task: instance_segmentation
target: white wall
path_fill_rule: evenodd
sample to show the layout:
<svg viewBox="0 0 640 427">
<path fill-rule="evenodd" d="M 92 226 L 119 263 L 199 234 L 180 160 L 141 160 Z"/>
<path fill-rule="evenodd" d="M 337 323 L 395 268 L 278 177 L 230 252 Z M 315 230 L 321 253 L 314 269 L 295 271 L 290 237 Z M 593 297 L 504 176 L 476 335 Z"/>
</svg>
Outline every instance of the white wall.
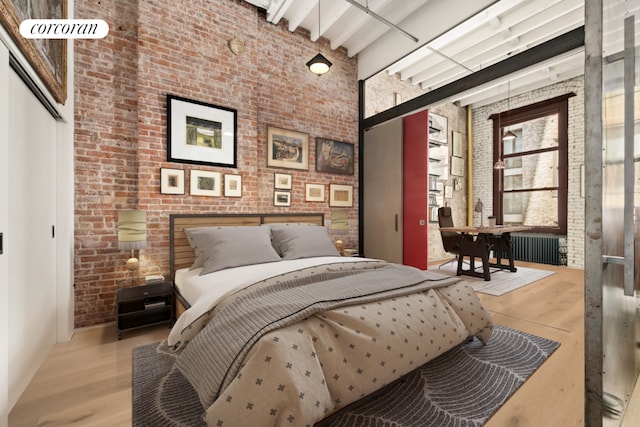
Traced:
<svg viewBox="0 0 640 427">
<path fill-rule="evenodd" d="M 9 365 L 8 360 L 8 346 L 3 344 L 8 342 L 9 321 L 8 310 L 8 287 L 9 283 L 8 266 L 9 265 L 7 252 L 3 250 L 3 254 L 0 255 L 0 380 L 0 427 L 8 427 L 8 413 L 9 409 L 8 400 Z M 6 119 L 8 115 L 9 104 L 6 96 L 1 96 L 0 101 L 0 201 L 5 202 L 8 198 L 8 145 L 8 126 L 6 126 Z M 4 44 L 0 43 L 0 93 L 8 93 L 9 54 Z M 8 228 L 8 203 L 0 203 L 0 232 L 4 234 Z"/>
<path fill-rule="evenodd" d="M 52 307 L 53 319 L 40 318 L 40 322 L 48 322 L 53 325 L 53 332 L 48 333 L 52 340 L 60 342 L 69 340 L 73 332 L 73 257 L 74 245 L 73 240 L 74 220 L 73 193 L 73 131 L 74 127 L 73 104 L 74 85 L 73 72 L 73 43 L 69 40 L 67 58 L 67 78 L 68 96 L 65 105 L 57 104 L 47 92 L 46 88 L 4 29 L 0 26 L 0 97 L 0 232 L 4 233 L 4 255 L 0 255 L 0 427 L 8 426 L 8 414 L 16 398 L 23 391 L 10 389 L 10 379 L 20 375 L 13 364 L 9 362 L 9 344 L 11 327 L 25 322 L 28 317 L 41 314 L 31 308 L 14 311 L 17 317 L 9 319 L 10 303 L 9 289 L 20 287 L 23 283 L 12 283 L 9 278 L 9 267 L 15 262 L 26 262 L 26 260 L 11 258 L 12 247 L 7 238 L 7 230 L 11 229 L 9 222 L 9 165 L 12 159 L 9 158 L 9 114 L 11 106 L 8 99 L 10 74 L 9 61 L 9 51 L 14 55 L 62 116 L 62 120 L 55 123 L 52 134 L 55 150 L 52 156 L 57 173 L 53 180 L 57 200 L 54 217 L 56 229 L 54 267 L 54 277 L 49 282 L 53 289 L 50 299 L 45 302 L 46 307 Z M 24 359 L 33 358 L 35 354 L 46 354 L 52 345 L 49 338 L 30 354 L 23 354 Z M 39 365 L 31 366 L 25 374 L 29 378 L 38 369 Z M 68 2 L 68 17 L 73 18 L 73 0 Z M 30 125 L 37 128 L 38 124 L 32 121 Z"/>
<path fill-rule="evenodd" d="M 568 217 L 567 240 L 567 266 L 577 268 L 584 268 L 584 232 L 585 228 L 584 199 L 580 190 L 581 183 L 580 176 L 581 165 L 584 164 L 584 79 L 582 76 L 565 81 L 550 85 L 540 89 L 518 95 L 512 94 L 509 100 L 509 108 L 513 109 L 572 92 L 577 96 L 569 98 L 568 143 L 568 202 L 567 213 Z M 486 159 L 493 159 L 493 144 L 484 142 L 492 140 L 492 121 L 488 119 L 491 114 L 498 113 L 499 109 L 506 110 L 506 100 L 501 102 L 474 109 L 472 118 L 474 149 L 472 154 L 473 160 L 473 188 L 474 200 L 481 199 L 484 203 L 485 208 L 484 215 L 490 215 L 492 195 L 492 163 Z M 478 214 L 474 214 L 474 224 L 479 221 Z"/>
<path fill-rule="evenodd" d="M 16 73 L 11 70 L 8 77 L 9 83 L 8 99 L 9 105 L 9 192 L 9 227 L 5 233 L 7 252 L 11 254 L 11 261 L 9 265 L 9 318 L 9 407 L 13 406 L 56 341 L 57 308 L 56 299 L 56 243 L 51 230 L 56 223 L 56 121 L 33 94 Z"/>
</svg>

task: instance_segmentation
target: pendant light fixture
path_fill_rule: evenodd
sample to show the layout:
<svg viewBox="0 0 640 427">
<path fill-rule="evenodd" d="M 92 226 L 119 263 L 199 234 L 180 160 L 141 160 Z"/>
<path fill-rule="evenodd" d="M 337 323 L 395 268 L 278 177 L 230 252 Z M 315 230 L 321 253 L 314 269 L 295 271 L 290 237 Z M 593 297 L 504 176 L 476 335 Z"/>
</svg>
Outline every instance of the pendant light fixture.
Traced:
<svg viewBox="0 0 640 427">
<path fill-rule="evenodd" d="M 306 63 L 306 65 L 310 71 L 315 74 L 319 76 L 324 74 L 328 72 L 332 64 L 329 60 L 320 53 L 319 53 Z M 320 0 L 318 2 L 318 44 L 320 43 L 319 39 L 320 39 L 321 30 L 320 23 Z"/>
<path fill-rule="evenodd" d="M 501 141 L 500 142 L 498 150 L 498 158 L 493 167 L 494 170 L 501 170 L 505 169 L 506 166 L 502 157 L 504 141 L 505 141 L 504 135 Z M 502 130 L 501 123 L 501 111 L 500 107 L 497 108 L 499 109 L 498 116 L 498 132 L 502 133 L 501 128 Z"/>
<path fill-rule="evenodd" d="M 502 136 L 502 140 L 505 141 L 512 141 L 516 139 L 517 137 L 511 130 L 507 130 L 507 132 Z M 511 110 L 510 109 L 510 80 L 508 80 L 508 92 L 507 103 L 508 101 L 507 111 Z"/>
</svg>

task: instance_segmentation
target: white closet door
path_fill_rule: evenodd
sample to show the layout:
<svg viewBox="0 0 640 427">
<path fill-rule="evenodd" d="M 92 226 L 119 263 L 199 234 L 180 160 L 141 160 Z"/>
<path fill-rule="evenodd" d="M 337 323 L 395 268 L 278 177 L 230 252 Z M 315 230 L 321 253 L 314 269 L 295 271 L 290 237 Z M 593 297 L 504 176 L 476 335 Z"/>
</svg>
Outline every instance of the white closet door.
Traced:
<svg viewBox="0 0 640 427">
<path fill-rule="evenodd" d="M 8 149 L 8 198 L 9 224 L 4 239 L 5 253 L 9 258 L 8 310 L 9 314 L 9 409 L 13 406 L 56 341 L 56 262 L 55 241 L 52 235 L 56 209 L 56 122 L 17 75 L 9 70 L 8 123 L 9 138 Z"/>
<path fill-rule="evenodd" d="M 0 427 L 8 427 L 8 380 L 9 376 L 8 355 L 9 350 L 7 345 L 9 328 L 8 303 L 8 286 L 9 282 L 8 267 L 8 257 L 4 249 L 5 245 L 4 241 L 8 227 L 8 180 L 9 174 L 8 145 L 8 117 L 9 105 L 6 97 L 0 97 L 0 227 L 2 250 L 0 254 Z M 8 93 L 9 58 L 9 54 L 4 44 L 0 43 L 0 93 Z"/>
</svg>

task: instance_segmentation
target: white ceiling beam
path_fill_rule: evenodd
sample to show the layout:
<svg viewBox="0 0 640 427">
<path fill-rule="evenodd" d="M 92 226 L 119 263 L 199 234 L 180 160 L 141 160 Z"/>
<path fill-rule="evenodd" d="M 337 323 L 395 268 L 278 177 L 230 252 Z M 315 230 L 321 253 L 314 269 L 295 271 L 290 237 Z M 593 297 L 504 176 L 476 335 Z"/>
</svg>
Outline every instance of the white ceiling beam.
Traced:
<svg viewBox="0 0 640 427">
<path fill-rule="evenodd" d="M 388 32 L 358 53 L 358 79 L 365 79 L 388 67 L 400 58 L 412 52 L 422 45 L 432 40 L 492 4 L 496 0 L 475 0 L 471 3 L 467 0 L 431 0 L 402 21 L 394 21 L 398 25 L 410 33 L 419 38 L 420 42 L 416 44 L 397 32 Z"/>
<path fill-rule="evenodd" d="M 290 32 L 294 32 L 301 24 L 313 10 L 315 10 L 317 4 L 317 0 L 309 0 L 302 3 L 301 7 L 298 7 L 296 11 L 289 16 L 288 21 L 289 21 L 288 28 Z M 316 18 L 318 13 L 315 13 Z"/>
<path fill-rule="evenodd" d="M 548 27 L 535 26 L 531 31 L 521 26 L 512 27 L 517 36 L 512 39 L 504 41 L 498 33 L 461 53 L 452 54 L 459 62 L 470 64 L 481 64 L 483 68 L 507 58 L 518 51 L 523 51 L 528 47 L 536 45 L 576 28 L 582 23 L 582 9 L 572 11 L 568 14 L 549 24 L 555 31 L 550 32 Z M 413 75 L 411 80 L 415 84 L 424 83 L 428 86 L 434 88 L 442 86 L 454 80 L 442 74 L 442 63 L 436 67 L 431 67 Z"/>
</svg>

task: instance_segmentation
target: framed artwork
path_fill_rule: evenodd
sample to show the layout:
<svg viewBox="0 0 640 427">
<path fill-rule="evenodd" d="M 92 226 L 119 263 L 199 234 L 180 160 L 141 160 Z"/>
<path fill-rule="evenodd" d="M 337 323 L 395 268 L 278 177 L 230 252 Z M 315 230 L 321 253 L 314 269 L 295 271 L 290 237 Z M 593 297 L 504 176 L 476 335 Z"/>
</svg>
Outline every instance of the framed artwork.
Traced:
<svg viewBox="0 0 640 427">
<path fill-rule="evenodd" d="M 462 139 L 462 134 L 459 132 L 454 131 L 453 133 L 452 131 L 452 155 L 458 157 L 462 157 L 463 150 L 462 145 L 463 144 Z"/>
<path fill-rule="evenodd" d="M 353 186 L 349 185 L 330 184 L 330 192 L 329 205 L 333 207 L 353 207 Z"/>
<path fill-rule="evenodd" d="M 456 176 L 464 176 L 464 159 L 459 157 L 452 156 L 451 159 L 451 175 Z"/>
<path fill-rule="evenodd" d="M 325 202 L 325 186 L 321 184 L 305 184 L 305 201 L 312 202 Z"/>
<path fill-rule="evenodd" d="M 185 192 L 184 183 L 184 179 L 185 171 L 181 169 L 161 168 L 161 194 L 178 194 L 183 195 Z"/>
<path fill-rule="evenodd" d="M 211 196 L 217 197 L 221 195 L 221 172 L 214 172 L 198 170 L 191 170 L 190 185 L 190 195 Z"/>
<path fill-rule="evenodd" d="M 167 161 L 214 166 L 236 167 L 237 149 L 237 110 L 218 106 L 171 95 L 167 95 Z"/>
<path fill-rule="evenodd" d="M 309 156 L 308 134 L 274 127 L 268 125 L 267 138 L 267 166 L 272 167 L 279 167 L 293 169 L 308 170 Z"/>
<path fill-rule="evenodd" d="M 274 191 L 274 206 L 282 206 L 286 207 L 291 206 L 291 193 L 286 191 Z"/>
<path fill-rule="evenodd" d="M 319 172 L 328 172 L 332 173 L 354 175 L 354 144 L 317 137 L 316 140 L 316 170 Z"/>
<path fill-rule="evenodd" d="M 447 118 L 436 114 L 429 111 L 429 129 L 429 144 L 443 145 L 447 144 L 448 126 L 448 122 Z"/>
<path fill-rule="evenodd" d="M 63 39 L 27 39 L 20 34 L 19 27 L 21 22 L 28 19 L 67 19 L 67 0 L 45 0 L 36 2 L 19 0 L 0 0 L 0 21 L 6 29 L 20 50 L 22 52 L 51 93 L 54 99 L 61 104 L 65 103 L 67 96 L 67 41 Z"/>
<path fill-rule="evenodd" d="M 291 190 L 292 188 L 292 177 L 290 174 L 276 173 L 275 172 L 274 179 L 274 188 L 276 189 L 280 189 Z"/>
<path fill-rule="evenodd" d="M 229 174 L 224 174 L 224 195 L 227 197 L 242 197 L 242 184 L 241 175 Z"/>
</svg>

